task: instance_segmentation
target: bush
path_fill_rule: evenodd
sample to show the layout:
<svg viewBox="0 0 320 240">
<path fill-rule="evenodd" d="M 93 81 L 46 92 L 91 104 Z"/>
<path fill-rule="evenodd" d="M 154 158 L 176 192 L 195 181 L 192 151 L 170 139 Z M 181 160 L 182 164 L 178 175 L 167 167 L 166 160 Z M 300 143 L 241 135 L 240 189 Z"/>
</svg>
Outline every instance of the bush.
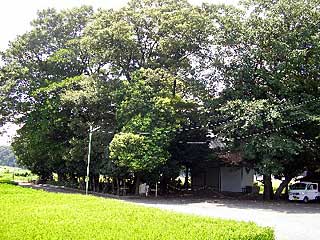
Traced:
<svg viewBox="0 0 320 240">
<path fill-rule="evenodd" d="M 23 177 L 27 177 L 31 176 L 31 173 L 29 172 L 22 172 L 20 173 L 18 172 L 13 175 L 20 177 L 18 176 Z"/>
</svg>

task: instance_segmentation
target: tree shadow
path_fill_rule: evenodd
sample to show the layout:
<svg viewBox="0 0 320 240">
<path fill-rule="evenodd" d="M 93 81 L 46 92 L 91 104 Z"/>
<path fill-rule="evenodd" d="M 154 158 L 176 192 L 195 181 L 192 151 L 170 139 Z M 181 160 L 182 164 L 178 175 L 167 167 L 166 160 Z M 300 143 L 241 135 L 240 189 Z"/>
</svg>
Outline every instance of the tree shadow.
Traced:
<svg viewBox="0 0 320 240">
<path fill-rule="evenodd" d="M 250 209 L 259 210 L 289 214 L 320 214 L 320 206 L 319 202 L 310 202 L 306 204 L 299 202 L 291 202 L 282 200 L 280 201 L 274 201 L 252 200 L 234 199 L 212 198 L 199 198 L 195 197 L 181 198 L 166 198 L 160 197 L 158 198 L 137 198 L 127 199 L 127 201 L 137 203 L 141 203 L 145 205 L 178 205 L 186 207 L 198 206 L 200 208 L 205 206 L 205 207 L 210 209 L 210 205 L 212 208 L 221 207 L 231 208 L 238 209 Z"/>
</svg>

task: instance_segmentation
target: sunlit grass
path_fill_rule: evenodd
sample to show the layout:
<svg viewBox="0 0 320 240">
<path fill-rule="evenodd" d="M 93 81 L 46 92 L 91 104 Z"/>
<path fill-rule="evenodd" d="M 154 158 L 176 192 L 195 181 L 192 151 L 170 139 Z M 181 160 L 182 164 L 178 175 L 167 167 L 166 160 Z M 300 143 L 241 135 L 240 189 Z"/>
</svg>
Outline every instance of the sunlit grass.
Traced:
<svg viewBox="0 0 320 240">
<path fill-rule="evenodd" d="M 52 193 L 24 188 L 6 184 L 0 184 L 0 240 L 14 240 L 59 239 L 63 240 L 72 239 L 115 239 L 119 240 L 134 239 L 197 239 L 201 240 L 210 239 L 273 239 L 273 233 L 272 229 L 259 227 L 252 223 L 247 223 L 192 216 L 173 213 L 151 208 L 143 207 L 117 200 L 112 200 L 90 196 L 71 194 Z"/>
<path fill-rule="evenodd" d="M 16 167 L 0 166 L 0 182 L 17 181 L 21 181 L 28 182 L 39 179 L 37 178 L 39 177 L 31 173 L 31 171 L 24 169 L 23 169 Z"/>
</svg>

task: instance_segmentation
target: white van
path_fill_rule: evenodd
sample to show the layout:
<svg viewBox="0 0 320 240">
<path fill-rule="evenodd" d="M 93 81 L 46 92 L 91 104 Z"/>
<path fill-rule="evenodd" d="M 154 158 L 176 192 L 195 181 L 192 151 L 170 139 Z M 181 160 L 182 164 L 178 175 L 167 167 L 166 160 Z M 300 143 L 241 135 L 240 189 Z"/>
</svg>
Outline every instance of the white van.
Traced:
<svg viewBox="0 0 320 240">
<path fill-rule="evenodd" d="M 316 200 L 320 199 L 320 196 L 318 183 L 306 182 L 299 182 L 289 186 L 289 201 L 298 200 L 298 201 L 302 201 L 306 203 L 310 201 L 311 200 Z"/>
</svg>

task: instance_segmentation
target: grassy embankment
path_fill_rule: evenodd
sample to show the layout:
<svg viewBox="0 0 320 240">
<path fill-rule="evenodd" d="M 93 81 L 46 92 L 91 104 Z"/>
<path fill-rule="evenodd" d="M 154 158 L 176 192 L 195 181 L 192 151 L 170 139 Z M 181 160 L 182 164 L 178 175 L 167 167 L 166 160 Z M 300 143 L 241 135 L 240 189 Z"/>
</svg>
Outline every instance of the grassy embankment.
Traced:
<svg viewBox="0 0 320 240">
<path fill-rule="evenodd" d="M 201 240 L 230 239 L 254 239 L 265 240 L 274 239 L 274 232 L 269 228 L 265 228 L 259 227 L 253 223 L 248 223 L 216 219 L 185 215 L 163 211 L 156 209 L 144 207 L 122 202 L 118 200 L 112 200 L 90 196 L 71 194 L 52 193 L 24 188 L 7 184 L 0 184 L 0 240 L 16 240 L 59 239 L 63 240 L 72 239 L 99 239 L 103 240 L 112 239 L 118 240 L 135 239 L 197 239 Z"/>
</svg>

